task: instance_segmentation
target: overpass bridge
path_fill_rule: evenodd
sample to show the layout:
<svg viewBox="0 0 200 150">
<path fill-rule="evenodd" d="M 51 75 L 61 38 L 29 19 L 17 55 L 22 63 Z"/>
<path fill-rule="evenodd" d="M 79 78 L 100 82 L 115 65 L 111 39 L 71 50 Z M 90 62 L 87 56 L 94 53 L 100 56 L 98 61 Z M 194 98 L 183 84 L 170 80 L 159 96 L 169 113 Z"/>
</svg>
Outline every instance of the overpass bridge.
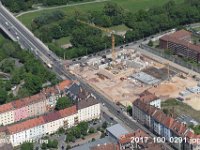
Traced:
<svg viewBox="0 0 200 150">
<path fill-rule="evenodd" d="M 60 62 L 60 59 L 53 53 L 52 53 L 46 45 L 36 37 L 35 37 L 31 31 L 27 28 L 19 21 L 12 15 L 12 13 L 7 10 L 0 2 L 0 27 L 12 40 L 16 42 L 20 45 L 22 49 L 26 49 L 32 52 L 36 57 L 40 59 L 49 67 L 56 61 Z"/>
</svg>

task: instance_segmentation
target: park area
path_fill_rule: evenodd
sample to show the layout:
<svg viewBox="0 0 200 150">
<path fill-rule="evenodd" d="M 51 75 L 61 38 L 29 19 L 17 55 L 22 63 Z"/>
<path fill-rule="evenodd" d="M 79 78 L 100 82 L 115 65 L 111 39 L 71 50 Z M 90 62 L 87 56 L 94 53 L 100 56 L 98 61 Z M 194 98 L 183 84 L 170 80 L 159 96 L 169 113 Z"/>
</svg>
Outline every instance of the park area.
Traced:
<svg viewBox="0 0 200 150">
<path fill-rule="evenodd" d="M 66 7 L 51 9 L 46 10 L 46 9 L 34 12 L 27 13 L 18 17 L 19 20 L 28 27 L 30 28 L 30 24 L 34 18 L 35 18 L 45 13 L 49 13 L 58 10 L 60 10 L 66 13 L 66 18 L 71 16 L 75 15 L 76 12 L 82 13 L 83 14 L 89 11 L 101 11 L 106 3 L 111 1 L 116 3 L 120 6 L 127 11 L 136 12 L 142 9 L 146 10 L 152 7 L 164 5 L 162 4 L 166 3 L 166 1 L 160 0 L 121 0 L 107 0 L 109 1 L 96 2 L 88 4 L 87 3 L 82 5 L 71 6 L 66 5 Z M 174 0 L 177 2 L 175 3 L 180 3 L 184 1 L 185 0 Z M 117 28 L 120 29 L 121 31 L 121 28 Z"/>
</svg>

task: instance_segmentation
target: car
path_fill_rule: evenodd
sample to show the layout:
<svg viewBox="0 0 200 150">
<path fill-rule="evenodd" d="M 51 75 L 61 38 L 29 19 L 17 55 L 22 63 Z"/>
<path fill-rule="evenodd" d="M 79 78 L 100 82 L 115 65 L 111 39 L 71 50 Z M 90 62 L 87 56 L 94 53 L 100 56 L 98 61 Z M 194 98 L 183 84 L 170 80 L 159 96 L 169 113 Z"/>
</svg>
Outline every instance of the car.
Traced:
<svg viewBox="0 0 200 150">
<path fill-rule="evenodd" d="M 126 47 L 130 45 L 126 44 L 125 47 Z"/>
<path fill-rule="evenodd" d="M 122 47 L 124 46 L 120 46 L 120 49 L 124 48 Z"/>
<path fill-rule="evenodd" d="M 103 55 L 102 58 L 106 58 L 106 55 Z"/>
<path fill-rule="evenodd" d="M 110 117 L 110 120 L 114 120 L 114 118 L 112 117 Z"/>
</svg>

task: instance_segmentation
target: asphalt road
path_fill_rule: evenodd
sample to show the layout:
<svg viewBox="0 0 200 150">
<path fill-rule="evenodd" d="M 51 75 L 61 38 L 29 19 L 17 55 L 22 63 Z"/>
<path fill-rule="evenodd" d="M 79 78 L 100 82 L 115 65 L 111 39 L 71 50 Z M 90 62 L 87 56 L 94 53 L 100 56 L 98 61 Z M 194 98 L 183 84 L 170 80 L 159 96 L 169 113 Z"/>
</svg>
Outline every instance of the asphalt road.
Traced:
<svg viewBox="0 0 200 150">
<path fill-rule="evenodd" d="M 45 55 L 47 57 L 52 61 L 54 62 L 52 66 L 53 69 L 58 76 L 64 76 L 72 80 L 78 80 L 85 89 L 90 92 L 94 94 L 99 101 L 99 102 L 104 103 L 111 113 L 123 122 L 132 129 L 134 130 L 141 129 L 145 131 L 151 135 L 152 137 L 156 137 L 150 131 L 145 128 L 140 124 L 130 119 L 124 114 L 123 114 L 118 106 L 114 103 L 113 103 L 103 95 L 100 93 L 96 91 L 87 83 L 81 79 L 71 74 L 66 70 L 65 70 L 63 66 L 60 62 L 58 58 L 54 56 L 54 54 L 47 49 L 41 41 L 40 41 L 26 28 L 8 12 L 4 9 L 0 8 L 1 18 L 2 16 L 7 19 L 7 23 L 8 21 L 12 26 L 13 27 L 19 31 L 19 35 L 18 33 L 19 38 L 23 38 L 23 41 L 24 39 L 26 43 L 31 43 L 31 46 L 35 46 L 32 48 L 35 48 L 41 52 L 41 54 Z M 171 149 L 166 143 L 165 146 L 169 149 Z M 39 55 L 38 55 L 38 57 L 43 57 Z"/>
</svg>

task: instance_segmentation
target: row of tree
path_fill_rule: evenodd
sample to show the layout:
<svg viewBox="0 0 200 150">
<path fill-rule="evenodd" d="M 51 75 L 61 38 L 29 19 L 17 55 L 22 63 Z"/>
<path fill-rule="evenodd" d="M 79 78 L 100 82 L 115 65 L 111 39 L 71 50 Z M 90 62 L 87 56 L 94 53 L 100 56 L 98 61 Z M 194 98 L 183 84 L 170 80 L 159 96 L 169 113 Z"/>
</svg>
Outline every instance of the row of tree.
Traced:
<svg viewBox="0 0 200 150">
<path fill-rule="evenodd" d="M 53 84 L 57 83 L 56 75 L 46 69 L 39 61 L 35 59 L 33 55 L 27 51 L 21 49 L 18 44 L 14 43 L 0 35 L 0 71 L 6 73 L 10 74 L 11 76 L 10 80 L 4 80 L 0 78 L 0 104 L 3 104 L 11 100 L 20 98 L 31 95 L 37 93 L 42 89 L 42 85 L 48 81 L 49 81 Z M 13 86 L 20 84 L 20 83 L 24 83 L 18 92 L 18 96 L 16 97 L 9 92 Z"/>
<path fill-rule="evenodd" d="M 171 28 L 178 27 L 183 25 L 200 21 L 200 1 L 196 0 L 186 0 L 181 4 L 177 4 L 172 0 L 171 0 L 164 5 L 152 8 L 148 10 L 141 10 L 136 13 L 133 13 L 129 11 L 126 11 L 119 6 L 115 3 L 110 2 L 106 3 L 102 11 L 90 11 L 83 14 L 79 12 L 75 13 L 75 15 L 70 18 L 66 19 L 61 17 L 55 19 L 51 19 L 51 17 L 44 17 L 47 16 L 56 16 L 53 11 L 52 14 L 46 14 L 34 19 L 32 25 L 32 29 L 37 36 L 46 43 L 50 43 L 49 48 L 53 51 L 59 56 L 63 57 L 64 55 L 68 58 L 72 58 L 82 56 L 90 53 L 94 53 L 103 50 L 103 49 L 111 47 L 111 41 L 110 37 L 105 34 L 100 30 L 94 28 L 77 22 L 77 19 L 80 19 L 90 23 L 94 23 L 96 25 L 105 27 L 109 27 L 117 25 L 124 24 L 131 29 L 126 34 L 126 42 L 131 42 L 151 35 Z M 68 36 L 72 39 L 70 41 L 73 45 L 70 49 L 65 50 L 54 44 L 52 41 Z M 116 36 L 116 45 L 122 44 L 124 39 L 120 36 Z M 51 24 L 46 25 L 46 23 L 41 23 L 42 18 L 47 18 L 43 21 Z"/>
</svg>

